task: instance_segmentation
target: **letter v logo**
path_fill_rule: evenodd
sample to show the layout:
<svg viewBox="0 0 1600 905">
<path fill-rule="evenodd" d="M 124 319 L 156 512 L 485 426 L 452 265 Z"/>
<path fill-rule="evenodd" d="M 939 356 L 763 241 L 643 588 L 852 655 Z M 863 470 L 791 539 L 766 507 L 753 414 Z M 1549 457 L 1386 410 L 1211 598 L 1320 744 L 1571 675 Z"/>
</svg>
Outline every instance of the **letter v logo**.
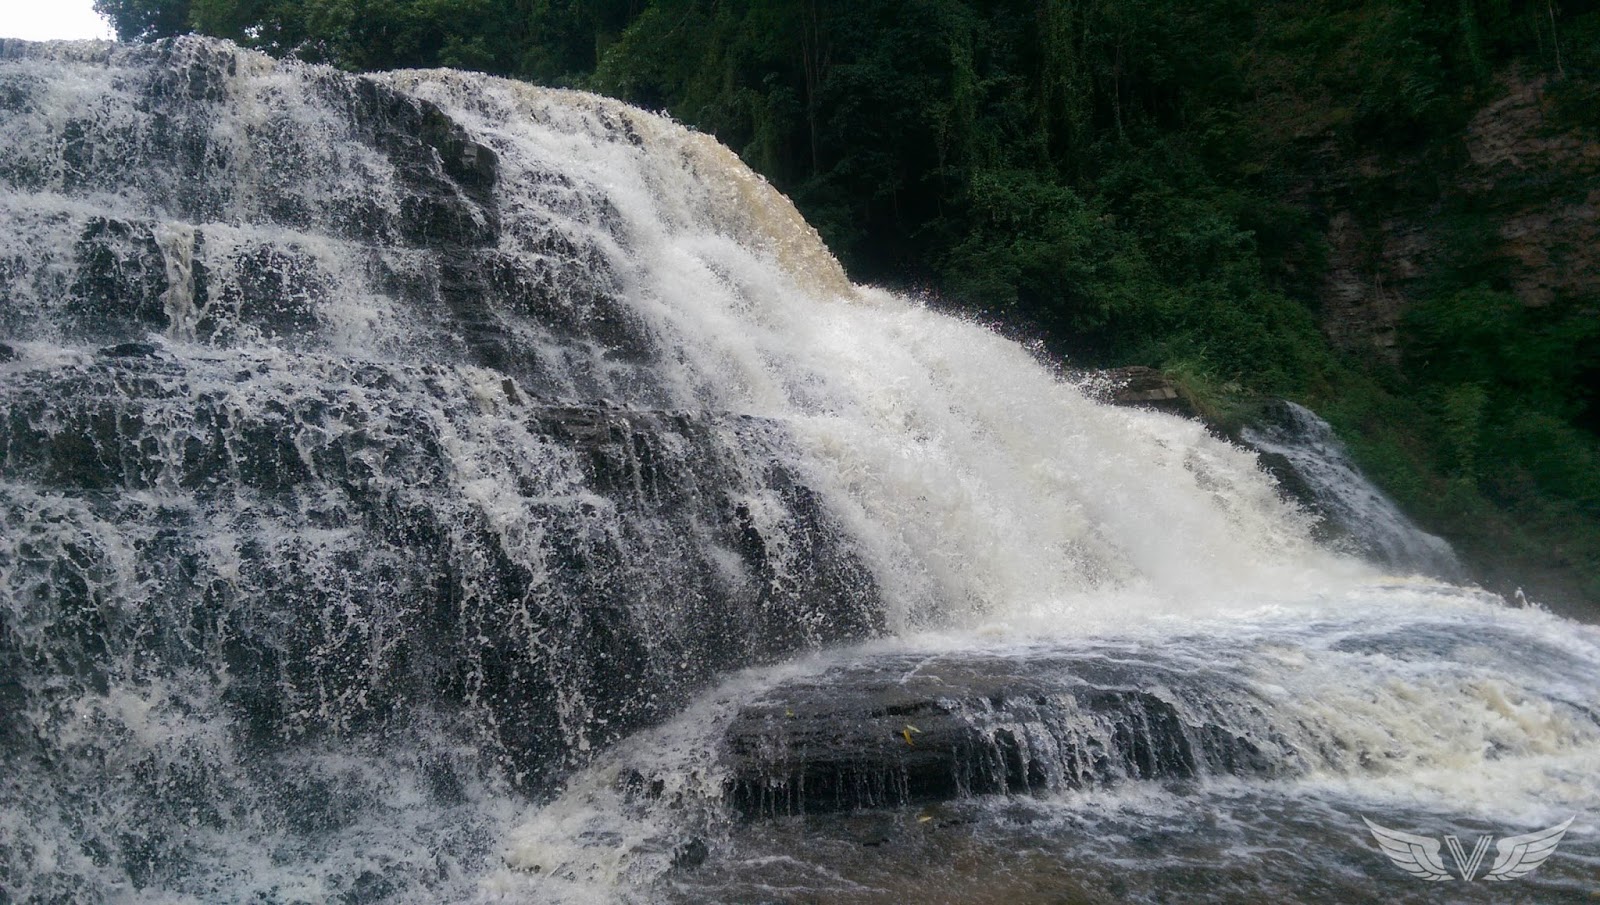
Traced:
<svg viewBox="0 0 1600 905">
<path fill-rule="evenodd" d="M 1445 841 L 1461 873 L 1461 879 L 1471 882 L 1492 841 L 1492 836 L 1481 836 L 1475 846 L 1470 858 L 1464 856 L 1463 849 L 1457 837 L 1453 835 L 1446 835 Z"/>
</svg>

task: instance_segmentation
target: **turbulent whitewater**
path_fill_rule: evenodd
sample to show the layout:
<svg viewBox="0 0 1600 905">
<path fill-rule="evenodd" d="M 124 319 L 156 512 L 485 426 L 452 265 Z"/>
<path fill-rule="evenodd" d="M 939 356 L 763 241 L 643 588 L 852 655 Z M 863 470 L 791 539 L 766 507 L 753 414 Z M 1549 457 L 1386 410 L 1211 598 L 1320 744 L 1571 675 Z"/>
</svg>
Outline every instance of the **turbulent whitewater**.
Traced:
<svg viewBox="0 0 1600 905">
<path fill-rule="evenodd" d="M 355 76 L 184 38 L 145 46 L 0 42 L 0 889 L 13 902 L 1031 901 L 1394 899 L 1428 893 L 1373 848 L 1359 815 L 1417 832 L 1514 835 L 1577 815 L 1559 853 L 1522 884 L 1543 899 L 1586 897 L 1599 863 L 1600 633 L 1319 546 L 1315 516 L 1286 501 L 1253 457 L 1190 421 L 1097 404 L 1019 346 L 893 292 L 853 285 L 789 202 L 714 141 L 660 117 L 589 95 L 446 71 Z"/>
</svg>

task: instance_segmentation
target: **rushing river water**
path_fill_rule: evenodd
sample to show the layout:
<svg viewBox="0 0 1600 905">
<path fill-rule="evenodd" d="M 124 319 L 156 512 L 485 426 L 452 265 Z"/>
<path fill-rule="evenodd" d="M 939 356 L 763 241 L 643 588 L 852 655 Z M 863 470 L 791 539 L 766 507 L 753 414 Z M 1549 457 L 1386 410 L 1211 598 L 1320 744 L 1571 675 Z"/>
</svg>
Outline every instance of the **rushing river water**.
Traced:
<svg viewBox="0 0 1600 905">
<path fill-rule="evenodd" d="M 148 45 L 0 43 L 0 899 L 19 902 L 648 902 L 1591 901 L 1600 867 L 1600 632 L 1409 571 L 1450 575 L 1454 558 L 1369 491 L 1316 426 L 1262 437 L 1382 531 L 1329 550 L 1248 453 L 1170 415 L 1100 406 L 1017 345 L 895 293 L 852 284 L 790 203 L 715 142 L 660 117 L 588 95 L 445 71 L 352 76 L 193 38 Z M 1385 855 L 1365 821 L 1421 838 L 1450 880 L 1417 880 Z M 1573 818 L 1537 870 L 1513 878 L 1497 842 Z"/>
</svg>

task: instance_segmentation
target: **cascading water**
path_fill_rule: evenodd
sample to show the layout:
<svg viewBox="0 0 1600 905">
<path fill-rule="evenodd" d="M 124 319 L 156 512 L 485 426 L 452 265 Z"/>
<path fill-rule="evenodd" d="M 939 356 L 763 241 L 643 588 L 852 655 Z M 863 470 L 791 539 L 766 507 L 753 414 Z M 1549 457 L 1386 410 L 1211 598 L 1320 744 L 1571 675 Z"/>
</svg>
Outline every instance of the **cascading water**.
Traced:
<svg viewBox="0 0 1600 905">
<path fill-rule="evenodd" d="M 712 140 L 613 101 L 454 72 L 407 72 L 357 77 L 185 38 L 149 46 L 0 44 L 0 709 L 0 886 L 11 901 L 377 902 L 1046 900 L 1283 899 L 1424 895 L 1369 845 L 1358 812 L 1395 826 L 1505 835 L 1577 816 L 1559 853 L 1524 881 L 1542 898 L 1587 894 L 1597 865 L 1593 810 L 1600 801 L 1600 634 L 1534 610 L 1509 610 L 1463 589 L 1392 577 L 1312 543 L 1310 517 L 1283 504 L 1250 455 L 1177 418 L 1095 405 L 1008 341 L 890 293 L 852 285 L 789 203 Z"/>
<path fill-rule="evenodd" d="M 1445 540 L 1419 529 L 1376 487 L 1356 467 L 1330 425 L 1305 408 L 1289 401 L 1276 401 L 1258 424 L 1243 429 L 1243 439 L 1259 450 L 1285 458 L 1311 496 L 1311 500 L 1341 540 L 1355 552 L 1391 569 L 1410 571 L 1452 580 L 1461 580 L 1466 572 Z"/>
</svg>

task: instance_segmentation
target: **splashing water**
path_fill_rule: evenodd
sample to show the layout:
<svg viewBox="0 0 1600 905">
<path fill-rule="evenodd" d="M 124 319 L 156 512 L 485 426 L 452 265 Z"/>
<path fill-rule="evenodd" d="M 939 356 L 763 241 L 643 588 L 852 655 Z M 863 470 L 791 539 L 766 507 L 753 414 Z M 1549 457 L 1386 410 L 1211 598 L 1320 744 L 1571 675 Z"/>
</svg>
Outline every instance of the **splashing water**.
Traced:
<svg viewBox="0 0 1600 905">
<path fill-rule="evenodd" d="M 1313 543 L 1309 516 L 1285 504 L 1250 455 L 1177 418 L 1098 405 L 1003 338 L 891 292 L 853 285 L 790 203 L 713 140 L 611 100 L 447 71 L 351 76 L 195 38 L 147 45 L 0 43 L 0 668 L 0 885 L 13 901 L 881 901 L 912 888 L 919 898 L 1237 899 L 1245 877 L 1265 877 L 1280 902 L 1308 875 L 1347 898 L 1391 893 L 1385 867 L 1338 827 L 1362 811 L 1497 832 L 1580 813 L 1538 893 L 1575 895 L 1594 874 L 1600 639 L 1592 630 L 1443 584 L 1396 578 Z M 1193 841 L 1160 852 L 1140 840 L 1177 826 Z M 1293 869 L 1263 866 L 1262 849 L 1298 849 Z"/>
</svg>

